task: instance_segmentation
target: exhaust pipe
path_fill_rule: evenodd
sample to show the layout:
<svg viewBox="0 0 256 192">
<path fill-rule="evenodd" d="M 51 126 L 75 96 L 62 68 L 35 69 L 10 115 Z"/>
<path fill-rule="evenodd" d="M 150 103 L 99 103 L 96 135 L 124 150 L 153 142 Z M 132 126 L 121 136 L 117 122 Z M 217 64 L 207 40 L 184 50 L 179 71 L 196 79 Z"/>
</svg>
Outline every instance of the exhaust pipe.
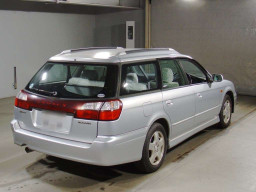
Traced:
<svg viewBox="0 0 256 192">
<path fill-rule="evenodd" d="M 25 149 L 26 153 L 29 153 L 34 151 L 29 148 L 27 146 Z"/>
</svg>

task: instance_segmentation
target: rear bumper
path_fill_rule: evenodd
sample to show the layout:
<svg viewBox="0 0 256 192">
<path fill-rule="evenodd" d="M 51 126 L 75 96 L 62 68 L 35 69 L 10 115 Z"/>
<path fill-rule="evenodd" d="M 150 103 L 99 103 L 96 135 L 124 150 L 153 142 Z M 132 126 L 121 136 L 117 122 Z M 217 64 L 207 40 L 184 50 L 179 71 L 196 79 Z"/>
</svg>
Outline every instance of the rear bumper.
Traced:
<svg viewBox="0 0 256 192">
<path fill-rule="evenodd" d="M 11 123 L 12 131 L 13 131 L 14 143 L 21 146 L 26 146 L 33 150 L 44 153 L 50 155 L 62 158 L 85 163 L 90 164 L 104 166 L 109 166 L 131 162 L 140 160 L 142 156 L 142 151 L 146 135 L 146 129 L 140 129 L 124 134 L 116 136 L 99 136 L 91 143 L 86 143 L 57 138 L 40 134 L 22 129 L 20 127 L 17 120 L 13 120 Z"/>
</svg>

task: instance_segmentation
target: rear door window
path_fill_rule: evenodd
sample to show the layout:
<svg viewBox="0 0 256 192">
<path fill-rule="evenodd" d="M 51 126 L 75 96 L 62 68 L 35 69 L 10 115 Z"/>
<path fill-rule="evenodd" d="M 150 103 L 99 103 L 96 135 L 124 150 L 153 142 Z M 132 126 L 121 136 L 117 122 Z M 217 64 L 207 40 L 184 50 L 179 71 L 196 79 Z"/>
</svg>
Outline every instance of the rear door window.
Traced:
<svg viewBox="0 0 256 192">
<path fill-rule="evenodd" d="M 143 64 L 123 65 L 122 68 L 122 77 L 121 90 L 120 95 L 125 95 L 143 92 L 154 90 L 158 88 L 158 81 L 157 68 L 155 63 L 145 63 Z"/>
</svg>

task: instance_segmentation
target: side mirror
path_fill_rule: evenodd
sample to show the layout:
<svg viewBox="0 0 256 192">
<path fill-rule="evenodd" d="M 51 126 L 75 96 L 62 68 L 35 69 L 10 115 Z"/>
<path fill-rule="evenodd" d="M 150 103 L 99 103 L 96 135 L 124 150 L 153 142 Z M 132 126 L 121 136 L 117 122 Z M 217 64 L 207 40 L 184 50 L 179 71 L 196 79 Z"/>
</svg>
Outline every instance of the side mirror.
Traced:
<svg viewBox="0 0 256 192">
<path fill-rule="evenodd" d="M 219 82 L 223 81 L 224 78 L 223 77 L 221 74 L 213 74 L 212 77 L 214 82 Z"/>
</svg>

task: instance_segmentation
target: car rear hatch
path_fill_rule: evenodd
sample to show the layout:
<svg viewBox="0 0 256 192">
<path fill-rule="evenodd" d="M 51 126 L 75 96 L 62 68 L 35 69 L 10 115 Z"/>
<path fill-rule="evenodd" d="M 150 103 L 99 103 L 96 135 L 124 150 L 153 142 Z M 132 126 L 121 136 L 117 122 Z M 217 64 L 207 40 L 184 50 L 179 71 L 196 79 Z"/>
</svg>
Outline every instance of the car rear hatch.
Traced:
<svg viewBox="0 0 256 192">
<path fill-rule="evenodd" d="M 117 74 L 117 66 L 96 65 L 82 64 L 56 63 L 46 63 L 43 67 L 33 78 L 24 90 L 19 93 L 15 101 L 15 110 L 14 115 L 20 126 L 23 129 L 50 136 L 88 143 L 92 143 L 97 136 L 97 131 L 98 121 L 100 117 L 100 111 L 108 99 L 114 97 L 116 92 Z"/>
<path fill-rule="evenodd" d="M 76 115 L 78 111 L 76 109 L 82 106 L 86 102 L 82 101 L 60 100 L 49 98 L 28 94 L 24 91 L 23 94 L 27 94 L 27 101 L 28 105 L 23 107 L 19 105 L 15 109 L 15 118 L 18 122 L 21 128 L 27 130 L 46 135 L 78 141 L 90 143 L 96 138 L 97 134 L 97 120 L 94 120 L 77 118 Z"/>
</svg>

